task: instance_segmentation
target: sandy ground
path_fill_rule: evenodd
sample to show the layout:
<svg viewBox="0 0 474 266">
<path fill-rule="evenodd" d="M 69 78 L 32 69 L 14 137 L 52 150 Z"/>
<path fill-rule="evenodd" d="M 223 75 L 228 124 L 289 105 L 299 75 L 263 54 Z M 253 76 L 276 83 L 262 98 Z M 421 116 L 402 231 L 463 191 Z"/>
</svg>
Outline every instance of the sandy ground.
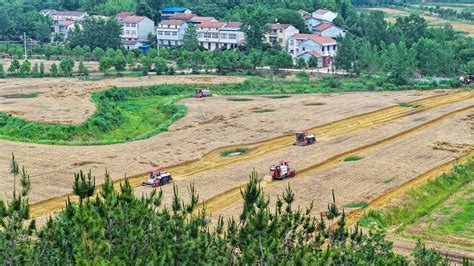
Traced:
<svg viewBox="0 0 474 266">
<path fill-rule="evenodd" d="M 188 115 L 171 126 L 169 131 L 146 140 L 116 145 L 79 147 L 42 145 L 21 143 L 9 141 L 0 141 L 1 152 L 0 157 L 0 198 L 6 198 L 12 189 L 12 182 L 9 174 L 10 154 L 14 152 L 20 163 L 27 166 L 32 176 L 32 187 L 31 202 L 36 202 L 71 192 L 72 174 L 82 169 L 86 170 L 91 169 L 97 175 L 101 177 L 106 166 L 115 179 L 145 172 L 150 165 L 168 166 L 198 158 L 216 148 L 228 145 L 261 141 L 299 130 L 307 128 L 404 102 L 439 94 L 439 91 L 415 92 L 404 92 L 361 93 L 298 95 L 282 99 L 270 99 L 263 97 L 252 97 L 254 101 L 244 102 L 228 101 L 228 97 L 216 97 L 204 99 L 187 99 L 182 101 L 190 108 Z M 273 113 L 256 113 L 251 110 L 255 108 L 275 109 Z M 324 105 L 308 106 L 304 105 L 316 102 Z M 217 188 L 211 192 L 215 194 L 223 191 Z M 248 174 L 248 167 L 244 172 Z"/>
<path fill-rule="evenodd" d="M 453 21 L 448 20 L 436 17 L 421 15 L 425 20 L 427 20 L 430 25 L 442 25 L 446 23 L 448 23 L 452 25 L 455 30 L 460 31 L 467 32 L 469 36 L 474 37 L 474 25 L 472 24 L 464 23 Z M 392 16 L 387 18 L 387 21 L 394 22 L 395 20 L 393 16 L 407 16 L 411 13 L 394 9 L 386 8 L 367 8 L 370 10 L 378 10 L 382 11 L 390 16 Z"/>
<path fill-rule="evenodd" d="M 127 87 L 150 86 L 155 84 L 176 83 L 214 84 L 243 82 L 246 78 L 206 75 L 188 75 L 184 76 L 153 76 L 133 78 L 129 77 L 105 79 L 98 81 L 83 81 L 73 78 L 43 78 L 39 79 L 25 78 L 0 79 L 0 111 L 10 113 L 29 120 L 50 123 L 80 124 L 95 112 L 95 105 L 91 100 L 91 93 L 111 87 L 115 86 L 120 87 Z M 31 93 L 39 93 L 37 97 L 31 98 L 10 98 L 18 94 L 29 94 Z"/>
<path fill-rule="evenodd" d="M 57 65 L 58 69 L 59 67 L 60 61 L 56 60 L 52 60 L 32 59 L 27 59 L 30 61 L 32 68 L 36 62 L 39 66 L 42 61 L 45 67 L 45 73 L 50 73 L 50 68 L 53 63 Z M 99 66 L 98 61 L 83 61 L 83 62 L 85 66 L 90 72 L 94 72 L 98 71 Z M 10 59 L 0 59 L 0 63 L 4 66 L 5 71 L 8 71 L 7 70 L 10 65 L 12 60 Z M 79 61 L 75 61 L 74 66 L 74 71 L 78 71 L 79 67 Z M 19 60 L 21 64 L 23 60 Z"/>
</svg>

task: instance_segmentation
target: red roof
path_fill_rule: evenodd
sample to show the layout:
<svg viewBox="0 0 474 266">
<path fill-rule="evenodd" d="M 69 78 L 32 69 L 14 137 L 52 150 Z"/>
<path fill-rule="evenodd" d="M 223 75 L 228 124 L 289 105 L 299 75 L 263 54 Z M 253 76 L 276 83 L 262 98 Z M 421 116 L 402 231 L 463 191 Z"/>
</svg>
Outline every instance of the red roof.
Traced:
<svg viewBox="0 0 474 266">
<path fill-rule="evenodd" d="M 215 18 L 213 17 L 205 17 L 199 16 L 195 16 L 190 20 L 198 22 L 209 22 L 213 20 L 215 20 Z"/>
<path fill-rule="evenodd" d="M 183 20 L 163 20 L 165 21 L 161 21 L 158 25 L 181 25 L 185 23 Z"/>
<path fill-rule="evenodd" d="M 235 28 L 239 29 L 241 27 L 241 23 L 239 22 L 228 22 L 225 26 L 225 28 Z"/>
<path fill-rule="evenodd" d="M 132 12 L 121 12 L 117 14 L 116 13 L 116 17 L 122 17 L 122 18 L 134 15 L 134 13 Z"/>
<path fill-rule="evenodd" d="M 147 17 L 143 16 L 137 16 L 131 15 L 133 16 L 128 16 L 123 19 L 123 22 L 128 23 L 137 23 L 141 21 Z"/>
<path fill-rule="evenodd" d="M 57 24 L 61 25 L 65 25 L 69 26 L 74 24 L 74 21 L 66 20 L 62 21 L 61 21 Z"/>
<path fill-rule="evenodd" d="M 272 23 L 271 26 L 272 29 L 285 29 L 289 27 L 290 26 L 292 25 L 288 24 L 284 24 L 276 23 Z"/>
<path fill-rule="evenodd" d="M 195 14 L 178 13 L 170 17 L 169 18 L 173 20 L 187 20 L 192 18 L 196 16 Z"/>
<path fill-rule="evenodd" d="M 213 28 L 220 28 L 226 25 L 226 23 L 224 22 L 215 22 L 205 21 L 207 22 L 203 22 L 197 25 L 198 27 Z"/>
<path fill-rule="evenodd" d="M 322 55 L 315 51 L 309 51 L 308 53 L 312 55 L 313 56 L 317 57 L 318 58 L 322 56 Z"/>
<path fill-rule="evenodd" d="M 315 11 L 314 12 L 314 13 L 319 14 L 324 14 L 328 12 L 330 12 L 330 10 L 326 9 L 319 9 Z"/>
<path fill-rule="evenodd" d="M 292 38 L 299 39 L 311 40 L 317 43 L 321 44 L 325 44 L 336 43 L 336 40 L 333 39 L 329 37 L 324 36 L 320 36 L 313 34 L 294 34 L 292 37 Z"/>
<path fill-rule="evenodd" d="M 324 23 L 321 23 L 313 27 L 313 29 L 314 29 L 321 32 L 322 31 L 323 31 L 333 26 L 333 24 L 326 22 L 322 22 Z"/>
</svg>

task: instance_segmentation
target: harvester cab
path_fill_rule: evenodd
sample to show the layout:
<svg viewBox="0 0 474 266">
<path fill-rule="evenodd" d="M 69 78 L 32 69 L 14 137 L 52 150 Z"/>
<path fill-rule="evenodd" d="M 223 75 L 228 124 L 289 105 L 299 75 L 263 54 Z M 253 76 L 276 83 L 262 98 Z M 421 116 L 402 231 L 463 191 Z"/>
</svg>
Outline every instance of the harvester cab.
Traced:
<svg viewBox="0 0 474 266">
<path fill-rule="evenodd" d="M 304 131 L 298 131 L 300 132 L 296 132 L 296 141 L 293 145 L 304 146 L 313 144 L 317 141 L 316 140 L 315 136 Z"/>
<path fill-rule="evenodd" d="M 172 182 L 173 178 L 172 178 L 170 173 L 166 172 L 163 168 L 155 169 L 157 168 L 152 168 L 149 170 L 150 174 L 148 181 L 142 183 L 142 187 L 143 186 L 159 187 Z"/>
<path fill-rule="evenodd" d="M 212 94 L 210 90 L 211 89 L 205 88 L 196 88 L 195 91 L 194 97 L 197 98 L 209 97 L 213 95 Z"/>
<path fill-rule="evenodd" d="M 270 171 L 270 176 L 271 174 L 273 180 L 281 180 L 286 178 L 293 177 L 296 175 L 296 170 L 292 168 L 288 167 L 290 162 L 291 161 L 285 160 L 279 163 L 279 164 L 271 166 Z"/>
</svg>

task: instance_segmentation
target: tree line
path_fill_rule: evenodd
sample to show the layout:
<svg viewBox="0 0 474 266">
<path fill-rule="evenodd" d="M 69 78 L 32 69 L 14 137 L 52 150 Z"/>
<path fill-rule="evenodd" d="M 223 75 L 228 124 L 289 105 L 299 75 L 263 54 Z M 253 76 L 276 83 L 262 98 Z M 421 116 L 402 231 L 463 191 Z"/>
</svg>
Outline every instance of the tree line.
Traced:
<svg viewBox="0 0 474 266">
<path fill-rule="evenodd" d="M 346 228 L 346 212 L 338 208 L 334 192 L 326 210 L 317 217 L 311 216 L 312 204 L 306 210 L 295 207 L 295 195 L 290 186 L 272 205 L 264 195 L 255 172 L 250 173 L 248 184 L 242 189 L 243 207 L 241 214 L 225 221 L 221 216 L 213 225 L 205 209 L 200 206 L 200 199 L 192 183 L 188 189 L 189 197 L 184 201 L 177 187 L 173 187 L 172 204 L 163 207 L 163 191 L 153 190 L 149 195 L 137 197 L 127 179 L 116 190 L 107 170 L 100 190 L 96 190 L 95 179 L 91 172 L 74 174 L 73 192 L 79 197 L 79 203 L 68 199 L 63 210 L 48 218 L 45 226 L 37 227 L 34 219 L 31 219 L 28 198 L 31 186 L 30 175 L 12 156 L 12 166 L 10 170 L 13 179 L 20 178 L 21 190 L 14 189 L 11 201 L 0 201 L 0 263 L 9 265 L 56 264 L 231 264 L 333 264 L 409 265 L 410 261 L 405 257 L 394 253 L 392 243 L 385 240 L 383 231 L 375 230 L 364 233 L 356 226 L 351 229 Z M 447 265 L 446 259 L 435 250 L 429 249 L 419 242 L 412 254 L 417 265 Z"/>
</svg>

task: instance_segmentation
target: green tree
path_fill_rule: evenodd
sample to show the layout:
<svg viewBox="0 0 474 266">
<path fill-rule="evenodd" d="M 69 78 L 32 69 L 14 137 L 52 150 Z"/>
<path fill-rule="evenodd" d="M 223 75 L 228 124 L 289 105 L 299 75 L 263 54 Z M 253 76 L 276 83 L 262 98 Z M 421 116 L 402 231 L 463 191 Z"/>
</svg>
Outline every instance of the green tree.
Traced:
<svg viewBox="0 0 474 266">
<path fill-rule="evenodd" d="M 28 75 L 31 71 L 31 64 L 28 60 L 24 60 L 21 64 L 20 66 L 20 70 L 19 70 L 21 75 Z"/>
<path fill-rule="evenodd" d="M 412 76 L 415 70 L 415 53 L 414 49 L 408 49 L 403 41 L 398 44 L 390 44 L 383 52 L 382 59 L 384 64 L 383 67 L 390 79 L 394 80 L 395 84 L 404 84 L 408 82 L 408 78 Z"/>
<path fill-rule="evenodd" d="M 318 58 L 314 56 L 311 56 L 308 61 L 308 66 L 314 68 L 319 68 Z"/>
<path fill-rule="evenodd" d="M 416 42 L 422 37 L 424 36 L 426 29 L 428 25 L 424 18 L 423 18 L 418 15 L 412 13 L 409 16 L 397 18 L 395 25 L 395 27 L 400 28 L 404 38 L 405 43 L 409 47 Z"/>
<path fill-rule="evenodd" d="M 32 76 L 35 77 L 39 77 L 39 67 L 38 63 L 35 63 L 33 67 L 31 73 L 32 71 Z"/>
<path fill-rule="evenodd" d="M 115 54 L 113 61 L 113 65 L 116 71 L 119 72 L 119 73 L 124 71 L 127 63 L 125 58 L 121 50 L 117 50 L 117 51 Z"/>
<path fill-rule="evenodd" d="M 141 68 L 143 76 L 144 75 L 148 75 L 148 73 L 153 63 L 151 58 L 145 55 L 141 55 L 140 60 Z"/>
<path fill-rule="evenodd" d="M 357 60 L 358 53 L 357 52 L 357 43 L 355 38 L 350 34 L 348 34 L 344 37 L 338 39 L 338 49 L 337 53 L 335 57 L 335 66 L 339 69 L 345 70 L 350 73 L 353 73 L 355 69 L 355 64 Z"/>
<path fill-rule="evenodd" d="M 4 69 L 3 64 L 0 64 L 0 78 L 5 78 L 6 77 Z"/>
<path fill-rule="evenodd" d="M 300 58 L 299 60 L 298 58 L 297 64 L 297 68 L 302 69 L 306 68 L 307 66 L 307 65 L 306 61 L 302 58 Z"/>
<path fill-rule="evenodd" d="M 20 68 L 20 64 L 18 60 L 14 59 L 11 63 L 8 69 L 8 73 L 9 72 L 13 74 L 18 72 Z"/>
<path fill-rule="evenodd" d="M 72 51 L 74 55 L 77 60 L 80 60 L 82 56 L 83 56 L 85 52 L 80 46 L 76 46 Z"/>
<path fill-rule="evenodd" d="M 79 74 L 82 76 L 89 76 L 90 72 L 89 71 L 84 64 L 83 61 L 80 61 L 78 68 Z"/>
<path fill-rule="evenodd" d="M 183 38 L 183 48 L 184 48 L 189 51 L 193 51 L 199 48 L 198 36 L 197 33 L 196 29 L 193 24 L 189 23 L 185 31 Z"/>
<path fill-rule="evenodd" d="M 74 61 L 73 60 L 69 58 L 64 58 L 66 59 L 61 60 L 59 67 L 63 75 L 68 77 L 72 75 L 74 65 Z"/>
<path fill-rule="evenodd" d="M 45 67 L 43 62 L 40 62 L 39 71 L 39 77 L 44 77 L 45 71 Z"/>
<path fill-rule="evenodd" d="M 102 48 L 98 47 L 97 47 L 92 51 L 93 57 L 97 60 L 99 60 L 104 56 L 105 52 Z"/>
<path fill-rule="evenodd" d="M 56 64 L 54 62 L 50 67 L 50 72 L 51 76 L 56 77 L 58 76 L 58 68 Z"/>
<path fill-rule="evenodd" d="M 160 57 L 156 57 L 154 60 L 154 64 L 156 71 L 157 75 L 164 73 L 167 69 L 166 61 L 162 58 Z"/>
<path fill-rule="evenodd" d="M 85 198 L 89 198 L 90 197 L 94 194 L 95 188 L 95 176 L 92 176 L 92 174 L 90 170 L 87 175 L 87 179 L 86 181 L 86 176 L 83 171 L 78 172 L 80 173 L 75 173 L 74 176 L 73 191 L 80 199 L 81 204 Z"/>
<path fill-rule="evenodd" d="M 108 73 L 109 69 L 113 66 L 114 62 L 114 60 L 110 57 L 105 55 L 100 59 L 99 64 L 99 70 L 105 74 L 106 76 Z"/>
<path fill-rule="evenodd" d="M 121 38 L 120 38 L 122 26 L 114 19 L 110 19 L 106 20 L 101 19 L 87 18 L 83 23 L 83 30 L 77 27 L 69 34 L 69 38 L 70 46 L 73 47 L 82 46 L 86 45 L 94 49 L 98 47 L 104 49 L 108 48 L 112 48 L 117 49 L 121 47 Z"/>
<path fill-rule="evenodd" d="M 244 10 L 242 17 L 242 30 L 245 34 L 246 40 L 246 46 L 250 48 L 262 49 L 266 33 L 270 30 L 268 25 L 269 19 L 269 14 L 267 10 L 259 6 L 253 6 Z"/>
</svg>

